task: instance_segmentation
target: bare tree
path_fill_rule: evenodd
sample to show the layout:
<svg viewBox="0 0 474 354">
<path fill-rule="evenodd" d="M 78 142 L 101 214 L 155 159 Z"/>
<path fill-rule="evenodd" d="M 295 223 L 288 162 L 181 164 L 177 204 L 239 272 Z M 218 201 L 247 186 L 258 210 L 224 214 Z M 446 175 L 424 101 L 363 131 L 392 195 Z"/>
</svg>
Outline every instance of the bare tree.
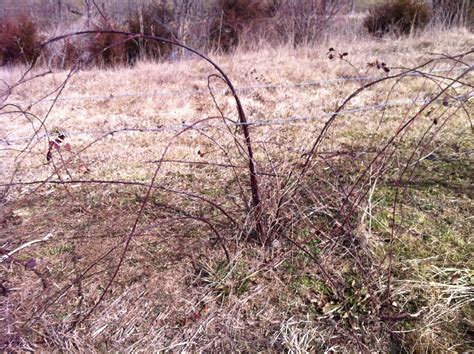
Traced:
<svg viewBox="0 0 474 354">
<path fill-rule="evenodd" d="M 334 17 L 347 3 L 345 0 L 285 0 L 280 3 L 278 7 L 278 30 L 283 37 L 291 41 L 296 45 L 302 43 L 314 41 L 327 27 L 329 23 Z"/>
<path fill-rule="evenodd" d="M 173 0 L 173 10 L 175 26 L 175 32 L 177 37 L 182 43 L 186 44 L 188 40 L 189 34 L 188 27 L 189 29 L 189 19 L 190 13 L 194 3 L 194 0 Z M 182 48 L 179 49 L 181 57 L 185 51 Z"/>
<path fill-rule="evenodd" d="M 91 0 L 84 0 L 85 9 L 87 16 L 87 27 L 90 28 L 91 14 Z"/>
<path fill-rule="evenodd" d="M 432 4 L 437 20 L 446 25 L 451 26 L 456 24 L 466 26 L 473 26 L 474 1 L 470 0 L 432 0 Z"/>
</svg>

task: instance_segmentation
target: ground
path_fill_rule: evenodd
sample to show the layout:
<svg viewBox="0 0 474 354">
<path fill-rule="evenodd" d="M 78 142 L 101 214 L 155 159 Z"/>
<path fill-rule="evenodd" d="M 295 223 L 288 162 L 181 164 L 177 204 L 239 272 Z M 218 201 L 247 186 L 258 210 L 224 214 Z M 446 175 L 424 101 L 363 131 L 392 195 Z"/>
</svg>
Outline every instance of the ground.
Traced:
<svg viewBox="0 0 474 354">
<path fill-rule="evenodd" d="M 49 115 L 48 110 L 69 72 L 58 70 L 17 86 L 3 104 L 15 104 L 32 114 L 21 114 L 16 106 L 2 106 L 2 202 L 0 250 L 4 255 L 31 241 L 39 240 L 1 260 L 2 345 L 7 349 L 62 350 L 149 350 L 436 351 L 473 349 L 473 176 L 472 103 L 472 74 L 465 71 L 474 59 L 472 33 L 462 29 L 399 38 L 331 38 L 315 46 L 241 49 L 231 55 L 210 55 L 234 81 L 249 121 L 259 123 L 250 127 L 262 202 L 262 221 L 265 234 L 259 236 L 255 226 L 256 212 L 251 207 L 247 151 L 240 130 L 233 97 L 208 63 L 195 58 L 169 63 L 139 63 L 131 68 L 83 68 L 70 77 Z M 352 99 L 323 136 L 309 170 L 303 172 L 308 152 L 333 112 L 353 91 L 373 80 L 393 75 L 436 58 L 421 70 L 432 78 L 409 76 L 387 80 L 366 89 Z M 25 68 L 1 68 L 0 78 L 10 85 L 18 79 Z M 438 93 L 464 72 L 466 74 L 436 100 Z M 58 149 L 48 144 L 62 134 L 66 136 Z M 460 62 L 445 57 L 468 52 Z M 386 63 L 389 73 L 377 68 L 376 61 Z M 46 130 L 37 121 L 47 115 Z M 404 130 L 399 130 L 414 116 L 416 120 Z M 33 74 L 43 74 L 48 68 L 36 68 Z M 146 196 L 156 171 L 150 197 Z M 217 105 L 208 89 L 208 77 Z M 328 58 L 332 46 L 335 58 Z M 45 158 L 51 149 L 51 162 Z M 37 128 L 37 139 L 30 140 Z"/>
</svg>

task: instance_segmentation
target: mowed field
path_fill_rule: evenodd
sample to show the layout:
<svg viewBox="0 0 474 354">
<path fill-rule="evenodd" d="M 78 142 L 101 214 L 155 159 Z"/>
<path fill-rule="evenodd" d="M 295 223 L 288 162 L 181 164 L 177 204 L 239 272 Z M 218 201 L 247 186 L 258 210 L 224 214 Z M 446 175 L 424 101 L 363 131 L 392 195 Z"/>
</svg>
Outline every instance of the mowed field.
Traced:
<svg viewBox="0 0 474 354">
<path fill-rule="evenodd" d="M 234 97 L 209 63 L 192 56 L 181 61 L 161 63 L 139 62 L 134 67 L 82 69 L 72 72 L 36 67 L 23 82 L 2 98 L 0 134 L 2 194 L 1 229 L 1 308 L 2 344 L 6 349 L 120 351 L 180 350 L 245 351 L 383 351 L 472 350 L 474 321 L 473 296 L 473 130 L 472 126 L 474 38 L 467 30 L 428 32 L 402 39 L 336 38 L 315 46 L 241 49 L 230 55 L 209 55 L 233 81 L 248 119 L 261 201 L 261 213 L 252 208 L 247 142 L 243 136 Z M 0 68 L 5 91 L 20 79 L 26 68 Z M 431 60 L 417 72 L 396 76 Z M 391 76 L 381 82 L 360 90 L 363 85 Z M 263 233 L 258 232 L 257 219 L 263 224 Z M 339 106 L 356 91 L 344 107 Z"/>
</svg>

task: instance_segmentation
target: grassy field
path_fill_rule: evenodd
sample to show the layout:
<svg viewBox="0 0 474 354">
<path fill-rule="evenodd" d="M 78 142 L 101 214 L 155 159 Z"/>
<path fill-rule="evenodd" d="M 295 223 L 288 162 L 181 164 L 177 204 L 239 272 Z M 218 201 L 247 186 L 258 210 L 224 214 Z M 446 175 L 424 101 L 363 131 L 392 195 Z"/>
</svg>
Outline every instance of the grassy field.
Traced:
<svg viewBox="0 0 474 354">
<path fill-rule="evenodd" d="M 286 47 L 239 50 L 231 55 L 210 55 L 234 81 L 249 121 L 259 123 L 250 127 L 263 213 L 252 210 L 246 144 L 241 134 L 234 99 L 211 65 L 195 58 L 169 63 L 139 63 L 132 68 L 84 69 L 70 75 L 63 70 L 40 76 L 14 88 L 2 104 L 0 125 L 2 196 L 0 251 L 5 255 L 26 244 L 23 248 L 1 259 L 1 344 L 5 349 L 99 351 L 201 350 L 206 351 L 473 351 L 473 186 L 472 71 L 474 40 L 470 31 L 453 30 L 401 38 L 376 39 L 346 36 L 328 39 L 324 44 L 295 48 Z M 356 94 L 328 128 L 307 171 L 304 167 L 312 145 L 340 103 L 364 84 L 394 75 Z M 7 86 L 17 82 L 24 68 L 1 68 L 0 77 Z M 432 76 L 395 75 L 434 59 L 420 70 Z M 66 136 L 59 150 L 49 145 L 62 133 Z M 366 64 L 377 61 L 386 63 L 390 73 Z M 263 223 L 264 234 L 258 235 L 257 218 Z M 335 59 L 328 59 L 329 47 L 335 48 Z M 31 75 L 44 73 L 45 68 L 37 68 Z M 454 60 L 453 55 L 469 53 Z M 349 53 L 339 60 L 338 53 Z"/>
</svg>

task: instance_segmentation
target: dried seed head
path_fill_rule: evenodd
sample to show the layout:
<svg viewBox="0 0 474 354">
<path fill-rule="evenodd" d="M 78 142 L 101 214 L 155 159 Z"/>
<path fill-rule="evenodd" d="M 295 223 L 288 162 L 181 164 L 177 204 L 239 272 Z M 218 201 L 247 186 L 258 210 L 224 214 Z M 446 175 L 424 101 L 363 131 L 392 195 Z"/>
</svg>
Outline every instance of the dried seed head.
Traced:
<svg viewBox="0 0 474 354">
<path fill-rule="evenodd" d="M 444 107 L 448 107 L 449 105 L 449 97 L 447 96 L 446 95 L 443 99 L 443 103 L 442 103 Z"/>
</svg>

